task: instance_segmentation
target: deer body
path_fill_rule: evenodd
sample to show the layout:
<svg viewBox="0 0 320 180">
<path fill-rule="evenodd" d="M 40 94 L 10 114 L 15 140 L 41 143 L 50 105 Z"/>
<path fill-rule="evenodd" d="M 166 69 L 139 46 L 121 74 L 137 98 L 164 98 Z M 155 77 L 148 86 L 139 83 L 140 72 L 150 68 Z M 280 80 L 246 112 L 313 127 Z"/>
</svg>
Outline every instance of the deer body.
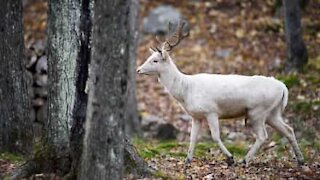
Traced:
<svg viewBox="0 0 320 180">
<path fill-rule="evenodd" d="M 193 116 L 199 118 L 203 118 L 207 114 L 211 112 L 216 112 L 219 118 L 233 118 L 243 116 L 245 116 L 248 110 L 261 106 L 265 106 L 266 109 L 273 107 L 280 103 L 283 95 L 287 90 L 283 83 L 272 78 L 261 76 L 254 76 L 228 75 L 208 74 L 186 75 L 179 72 L 176 76 L 163 74 L 160 74 L 160 81 L 169 91 L 172 96 L 180 102 L 188 113 Z"/>
<path fill-rule="evenodd" d="M 256 137 L 255 142 L 243 160 L 244 163 L 248 163 L 268 137 L 266 129 L 266 124 L 268 124 L 287 138 L 292 146 L 299 163 L 302 164 L 304 160 L 296 139 L 293 129 L 283 121 L 282 114 L 287 103 L 288 97 L 288 90 L 283 83 L 271 77 L 259 76 L 226 75 L 212 74 L 206 74 L 186 75 L 180 72 L 169 55 L 166 49 L 166 43 L 171 48 L 175 46 L 165 41 L 161 49 L 150 49 L 151 55 L 136 71 L 140 74 L 158 75 L 160 82 L 170 93 L 174 98 L 178 100 L 187 112 L 193 117 L 189 148 L 186 162 L 191 162 L 197 138 L 201 125 L 201 119 L 207 119 L 213 140 L 217 143 L 222 152 L 227 158 L 227 163 L 230 164 L 234 163 L 233 157 L 221 141 L 220 136 L 219 119 L 244 116 Z M 181 30 L 178 35 L 178 43 L 180 42 Z"/>
</svg>

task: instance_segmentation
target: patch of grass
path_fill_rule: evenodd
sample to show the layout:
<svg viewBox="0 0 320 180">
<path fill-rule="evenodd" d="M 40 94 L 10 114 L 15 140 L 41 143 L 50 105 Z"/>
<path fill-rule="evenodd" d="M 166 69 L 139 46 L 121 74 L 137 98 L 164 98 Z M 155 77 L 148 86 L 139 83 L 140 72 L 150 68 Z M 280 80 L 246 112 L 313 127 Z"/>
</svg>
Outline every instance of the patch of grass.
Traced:
<svg viewBox="0 0 320 180">
<path fill-rule="evenodd" d="M 180 157 L 184 158 L 188 155 L 187 154 L 186 152 L 169 152 L 169 155 L 173 157 Z"/>
<path fill-rule="evenodd" d="M 312 75 L 309 74 L 306 78 L 307 81 L 312 83 L 313 84 L 319 84 L 320 82 L 320 78 L 318 76 Z"/>
<path fill-rule="evenodd" d="M 155 149 L 151 148 L 143 148 L 145 149 L 138 150 L 139 155 L 143 158 L 151 158 L 155 157 L 155 156 L 160 154 L 160 152 Z"/>
<path fill-rule="evenodd" d="M 177 142 L 178 141 L 151 141 L 147 142 L 141 139 L 135 139 L 134 138 L 133 143 L 137 149 L 139 154 L 142 158 L 148 159 L 159 156 L 164 155 L 169 155 L 175 157 L 186 157 L 186 153 L 185 152 L 175 151 L 174 149 L 183 146 L 181 147 L 186 147 L 186 144 Z"/>
<path fill-rule="evenodd" d="M 272 132 L 271 140 L 275 141 L 275 142 L 279 143 L 280 141 L 283 137 L 280 133 L 276 132 L 274 132 L 273 134 Z"/>
<path fill-rule="evenodd" d="M 317 58 L 309 59 L 309 61 L 307 65 L 313 67 L 318 70 L 320 69 L 320 56 L 315 57 Z"/>
<path fill-rule="evenodd" d="M 160 143 L 157 147 L 157 148 L 165 150 L 169 150 L 173 148 L 177 147 L 180 145 L 176 142 L 172 141 L 162 141 L 164 142 L 160 142 Z"/>
<path fill-rule="evenodd" d="M 312 104 L 314 103 L 310 102 L 300 101 L 302 102 L 295 102 L 290 104 L 290 107 L 292 107 L 294 111 L 301 112 L 308 112 L 312 111 Z"/>
<path fill-rule="evenodd" d="M 300 85 L 299 77 L 296 75 L 288 75 L 286 76 L 280 75 L 276 77 L 278 78 L 277 79 L 283 82 L 289 89 L 294 86 Z"/>
<path fill-rule="evenodd" d="M 5 153 L 0 153 L 0 159 L 4 159 L 12 162 L 17 163 L 21 162 L 25 160 L 23 156 L 21 155 L 11 153 L 7 152 L 3 152 Z"/>
<path fill-rule="evenodd" d="M 204 156 L 208 155 L 208 152 L 209 154 L 211 148 L 215 148 L 217 147 L 214 143 L 210 142 L 201 142 L 197 144 L 195 150 L 195 155 L 201 157 L 199 156 Z"/>
<path fill-rule="evenodd" d="M 231 152 L 230 153 L 237 157 L 242 157 L 246 155 L 247 151 L 248 150 L 244 147 L 240 145 L 228 144 L 226 145 L 227 149 Z"/>
</svg>

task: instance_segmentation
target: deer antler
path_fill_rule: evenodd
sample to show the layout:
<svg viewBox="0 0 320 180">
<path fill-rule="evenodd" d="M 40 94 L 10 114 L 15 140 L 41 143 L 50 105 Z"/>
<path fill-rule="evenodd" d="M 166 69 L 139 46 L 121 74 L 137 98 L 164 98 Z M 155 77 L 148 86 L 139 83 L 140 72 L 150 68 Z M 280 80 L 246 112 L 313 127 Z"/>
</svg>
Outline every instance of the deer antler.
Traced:
<svg viewBox="0 0 320 180">
<path fill-rule="evenodd" d="M 168 39 L 163 43 L 165 43 L 164 45 L 168 44 L 167 45 L 168 48 L 165 50 L 169 51 L 171 50 L 180 43 L 183 38 L 184 40 L 184 38 L 189 36 L 189 31 L 188 31 L 185 33 L 183 33 L 183 28 L 186 24 L 186 22 L 184 21 L 182 22 L 180 21 L 177 28 L 175 33 Z M 175 42 L 171 44 L 169 41 L 171 38 L 175 38 L 177 39 L 176 42 Z M 172 23 L 171 25 L 170 21 L 168 27 L 170 32 L 171 29 Z"/>
<path fill-rule="evenodd" d="M 159 37 L 157 36 L 156 35 L 155 39 L 159 44 L 163 44 L 163 46 L 165 46 L 167 51 L 171 51 L 172 49 L 173 48 L 179 44 L 181 40 L 188 36 L 189 36 L 189 31 L 185 33 L 183 33 L 183 28 L 186 24 L 186 22 L 184 20 L 183 22 L 179 21 L 178 26 L 175 32 L 171 37 L 167 38 L 166 39 L 164 42 L 160 41 Z M 168 27 L 168 32 L 171 32 L 172 30 L 172 24 L 173 23 L 169 22 Z M 155 51 L 157 51 L 161 53 L 161 50 L 156 46 L 155 48 L 151 48 Z M 176 42 L 172 43 L 168 42 L 173 38 L 175 38 L 177 39 Z"/>
</svg>

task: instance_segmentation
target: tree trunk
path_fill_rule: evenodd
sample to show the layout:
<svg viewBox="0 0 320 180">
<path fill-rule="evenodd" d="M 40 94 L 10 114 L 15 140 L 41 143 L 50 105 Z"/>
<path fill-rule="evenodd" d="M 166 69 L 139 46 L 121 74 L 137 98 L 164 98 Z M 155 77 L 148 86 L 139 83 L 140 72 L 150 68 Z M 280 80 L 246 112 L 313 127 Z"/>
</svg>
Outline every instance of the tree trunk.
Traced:
<svg viewBox="0 0 320 180">
<path fill-rule="evenodd" d="M 53 1 L 49 1 L 48 24 L 48 76 L 49 82 L 48 105 L 48 118 L 46 134 L 36 151 L 33 158 L 16 170 L 11 177 L 13 179 L 20 179 L 36 173 L 55 173 L 60 176 L 66 176 L 67 179 L 76 179 L 76 174 L 78 169 L 79 159 L 81 157 L 83 136 L 84 132 L 83 125 L 86 115 L 87 94 L 84 91 L 88 75 L 88 67 L 90 60 L 91 11 L 90 6 L 90 0 L 67 0 Z"/>
<path fill-rule="evenodd" d="M 1 6 L 0 11 L 0 76 L 0 152 L 6 151 L 18 153 L 27 153 L 31 151 L 33 136 L 31 119 L 29 118 L 30 106 L 30 101 L 28 93 L 28 81 L 25 69 L 24 63 L 23 46 L 24 48 L 23 37 L 22 14 L 22 3 L 18 0 L 2 0 L 0 3 Z"/>
<path fill-rule="evenodd" d="M 125 130 L 127 137 L 132 137 L 135 135 L 140 135 L 141 133 L 141 124 L 139 118 L 137 107 L 136 94 L 136 74 L 135 70 L 136 64 L 136 59 L 137 55 L 136 54 L 138 38 L 138 19 L 139 1 L 137 0 L 131 0 L 131 4 L 130 9 L 129 18 L 130 33 L 129 31 L 130 36 L 129 53 L 129 58 L 128 81 L 126 111 L 126 117 Z"/>
<path fill-rule="evenodd" d="M 48 6 L 48 56 L 48 78 L 49 82 L 48 97 L 48 118 L 47 135 L 44 144 L 49 147 L 53 154 L 59 159 L 65 159 L 64 156 L 69 156 L 70 140 L 70 131 L 71 129 L 76 97 L 76 81 L 77 75 L 76 71 L 78 54 L 80 49 L 80 30 L 81 0 L 74 1 L 72 0 L 62 0 L 56 1 L 50 0 Z M 68 172 L 70 165 L 70 161 L 63 160 L 60 165 L 59 168 L 62 174 Z"/>
<path fill-rule="evenodd" d="M 308 55 L 306 47 L 303 40 L 301 23 L 300 20 L 300 13 L 299 0 L 283 0 L 284 7 L 285 13 L 285 26 L 286 34 L 287 54 L 286 71 L 297 71 L 302 70 L 303 66 L 307 63 L 308 59 Z"/>
<path fill-rule="evenodd" d="M 70 144 L 71 152 L 72 164 L 71 171 L 68 176 L 72 179 L 77 179 L 78 172 L 80 169 L 83 141 L 84 133 L 85 135 L 84 127 L 86 116 L 88 97 L 87 93 L 85 91 L 88 78 L 89 69 L 89 65 L 91 57 L 91 42 L 92 20 L 92 4 L 91 0 L 83 0 L 82 2 L 80 30 L 83 35 L 80 40 L 81 42 L 80 51 L 78 55 L 76 72 L 77 76 L 76 83 L 76 98 L 74 106 L 73 117 L 73 122 L 71 130 Z"/>
<path fill-rule="evenodd" d="M 108 1 L 95 1 L 93 21 L 92 63 L 91 62 L 92 70 L 90 76 L 91 89 L 89 91 L 89 95 L 86 124 L 85 129 L 84 148 L 82 156 L 82 162 L 80 175 L 80 179 L 90 179 L 94 180 L 105 179 L 122 179 L 124 154 L 124 120 L 125 116 L 127 85 L 128 79 L 130 32 L 129 14 L 131 1 L 121 0 L 112 0 Z"/>
<path fill-rule="evenodd" d="M 91 171 L 95 164 L 91 162 L 93 153 L 103 153 L 107 152 L 105 156 L 97 156 L 99 160 L 104 159 L 103 163 L 108 163 L 111 167 L 106 169 L 119 173 L 112 179 L 121 177 L 122 168 L 118 166 L 123 164 L 123 149 L 125 145 L 127 166 L 133 173 L 145 176 L 150 173 L 150 169 L 139 156 L 128 140 L 124 142 L 124 122 L 127 97 L 127 88 L 129 61 L 129 50 L 135 51 L 135 47 L 129 47 L 132 40 L 132 35 L 129 31 L 128 15 L 130 2 L 121 1 L 122 3 L 109 2 L 105 3 L 97 2 L 96 9 L 103 16 L 96 16 L 95 37 L 99 37 L 95 41 L 95 52 L 92 56 L 96 59 L 92 64 L 92 72 L 98 72 L 94 77 L 95 86 L 88 85 L 90 92 L 89 110 L 87 110 L 88 97 L 85 91 L 88 75 L 88 68 L 91 58 L 92 1 L 88 0 L 66 1 L 53 1 L 49 2 L 48 46 L 49 52 L 48 69 L 49 67 L 48 128 L 47 134 L 33 158 L 23 165 L 15 170 L 11 178 L 18 179 L 29 176 L 35 173 L 55 173 L 67 179 L 79 179 L 81 164 L 85 164 L 81 169 L 86 169 L 87 174 L 83 175 L 91 179 L 100 174 L 93 174 L 102 168 L 99 163 L 98 168 Z M 85 141 L 87 145 L 84 149 L 86 161 L 80 162 L 83 145 L 84 127 L 85 119 L 90 119 Z M 108 156 L 111 152 L 120 159 Z M 111 168 L 113 163 L 117 164 L 117 168 Z M 101 11 L 107 7 L 111 11 Z M 111 147 L 112 151 L 106 151 L 107 147 Z M 97 24 L 102 25 L 100 30 Z M 104 128 L 110 125 L 109 129 Z"/>
</svg>

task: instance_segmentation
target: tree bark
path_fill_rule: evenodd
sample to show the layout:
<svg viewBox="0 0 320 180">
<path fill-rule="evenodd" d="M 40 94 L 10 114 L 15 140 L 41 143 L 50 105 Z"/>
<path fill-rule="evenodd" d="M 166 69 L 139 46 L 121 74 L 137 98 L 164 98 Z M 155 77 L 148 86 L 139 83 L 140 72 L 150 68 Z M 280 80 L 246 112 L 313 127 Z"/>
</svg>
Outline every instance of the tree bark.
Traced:
<svg viewBox="0 0 320 180">
<path fill-rule="evenodd" d="M 285 66 L 286 71 L 298 71 L 302 70 L 303 66 L 307 63 L 308 59 L 308 55 L 306 47 L 304 42 L 303 39 L 301 23 L 300 19 L 301 19 L 300 13 L 299 0 L 283 0 L 284 7 L 285 13 L 285 30 L 287 49 L 287 57 L 286 68 Z"/>
<path fill-rule="evenodd" d="M 86 124 L 85 128 L 86 132 L 84 140 L 84 148 L 82 156 L 82 161 L 80 179 L 90 179 L 94 180 L 105 179 L 122 179 L 124 155 L 124 123 L 126 103 L 127 97 L 126 98 L 128 80 L 130 32 L 129 14 L 131 1 L 120 0 L 101 1 L 97 0 L 94 6 L 92 54 L 91 58 L 92 74 L 90 74 L 90 80 L 92 84 L 89 95 Z"/>
<path fill-rule="evenodd" d="M 63 1 L 51 1 L 49 3 L 48 45 L 49 51 L 48 74 L 49 72 L 48 125 L 47 135 L 37 149 L 32 159 L 17 169 L 12 175 L 11 179 L 20 179 L 36 173 L 55 173 L 67 179 L 79 179 L 78 175 L 84 175 L 92 179 L 100 174 L 91 174 L 102 168 L 98 163 L 98 169 L 91 170 L 95 165 L 91 160 L 97 151 L 101 156 L 97 156 L 99 160 L 104 159 L 103 163 L 109 163 L 111 171 L 120 173 L 112 179 L 121 177 L 124 147 L 125 147 L 127 167 L 134 173 L 144 176 L 150 173 L 150 169 L 139 156 L 128 140 L 124 142 L 124 123 L 126 115 L 127 87 L 129 67 L 129 50 L 135 53 L 135 47 L 131 46 L 133 36 L 129 28 L 128 15 L 130 2 L 98 2 L 95 8 L 100 10 L 101 16 L 95 16 L 96 20 L 95 33 L 97 38 L 95 46 L 96 52 L 91 56 L 92 9 L 93 5 L 92 0 Z M 86 119 L 90 119 L 90 126 L 86 138 L 87 145 L 84 151 L 86 161 L 80 162 L 83 147 L 84 125 Z M 95 86 L 87 85 L 89 65 L 92 56 L 96 59 L 91 66 L 91 72 L 99 72 L 93 76 Z M 87 111 L 88 97 L 85 91 L 86 86 L 89 86 L 90 96 L 89 108 Z M 80 168 L 86 169 L 87 175 L 79 172 Z M 119 160 L 106 155 L 114 155 L 118 157 L 120 152 Z M 109 11 L 101 11 L 107 7 Z M 109 146 L 112 150 L 106 151 Z M 113 163 L 118 165 L 115 169 Z M 104 128 L 110 125 L 109 129 Z M 85 165 L 80 167 L 81 163 Z"/>
<path fill-rule="evenodd" d="M 23 52 L 24 46 L 23 37 L 22 14 L 22 3 L 18 0 L 2 0 L 0 3 L 1 6 L 0 11 L 0 76 L 0 152 L 6 151 L 18 153 L 29 153 L 31 150 L 33 140 L 32 123 L 29 116 L 30 108 L 30 101 L 28 93 L 28 81 L 25 69 Z"/>
<path fill-rule="evenodd" d="M 139 1 L 137 0 L 131 0 L 130 10 L 129 17 L 129 23 L 130 29 L 129 36 L 130 34 L 129 42 L 130 40 L 129 47 L 129 58 L 128 81 L 126 111 L 126 117 L 125 130 L 127 137 L 139 136 L 141 133 L 141 124 L 139 118 L 137 107 L 136 94 L 136 74 L 135 70 L 136 64 L 136 59 L 137 55 L 136 52 L 138 40 L 138 19 Z"/>
</svg>

